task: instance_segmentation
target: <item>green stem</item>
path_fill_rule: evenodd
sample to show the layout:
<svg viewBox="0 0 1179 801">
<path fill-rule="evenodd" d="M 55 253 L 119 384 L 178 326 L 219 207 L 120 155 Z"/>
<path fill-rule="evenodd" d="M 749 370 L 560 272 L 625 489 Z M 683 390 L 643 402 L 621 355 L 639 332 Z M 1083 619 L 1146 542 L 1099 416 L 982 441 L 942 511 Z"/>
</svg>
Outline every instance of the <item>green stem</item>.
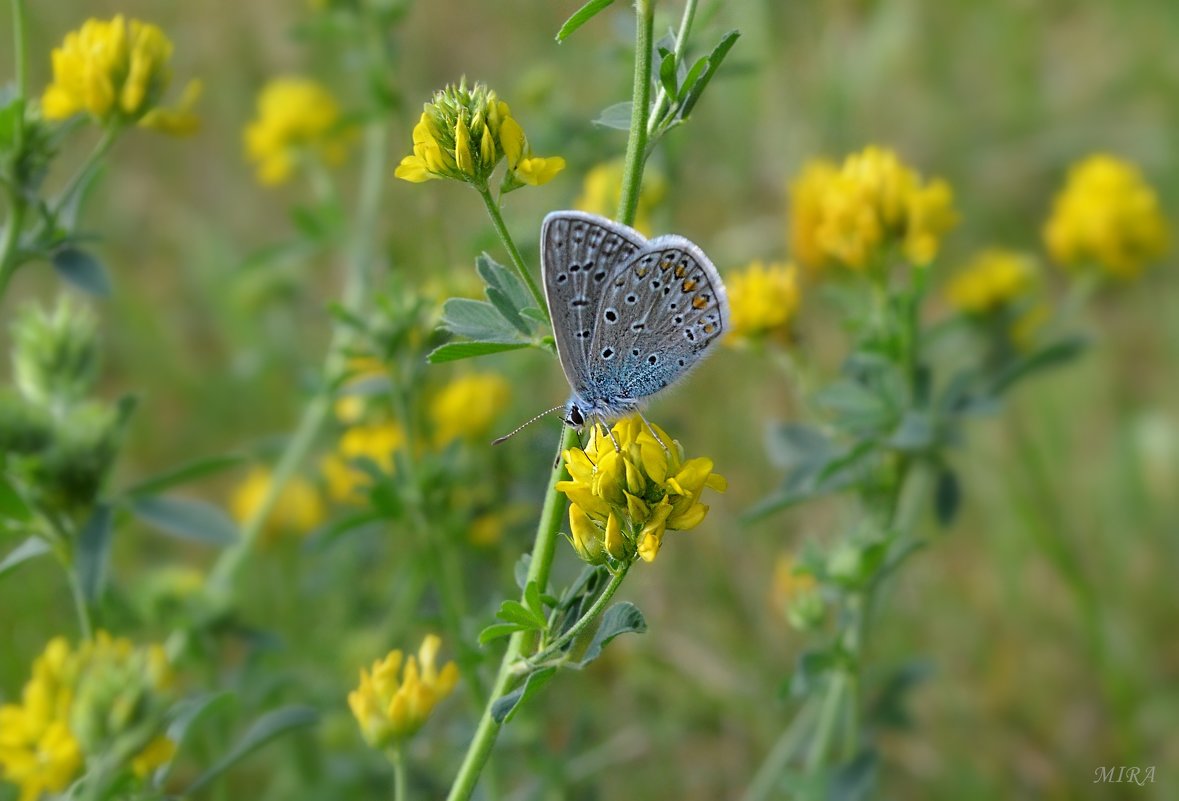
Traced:
<svg viewBox="0 0 1179 801">
<path fill-rule="evenodd" d="M 632 563 L 628 563 L 612 576 L 609 583 L 587 611 L 560 637 L 541 651 L 518 665 L 515 671 L 519 674 L 524 674 L 548 661 L 583 632 L 600 615 L 623 581 Z"/>
<path fill-rule="evenodd" d="M 636 0 L 636 15 L 635 64 L 632 97 L 632 112 L 617 219 L 625 225 L 632 225 L 636 215 L 644 165 L 647 154 L 648 133 L 647 128 L 650 110 L 652 47 L 654 12 L 654 0 Z"/>
<path fill-rule="evenodd" d="M 399 745 L 391 750 L 390 757 L 393 766 L 394 778 L 394 801 L 405 801 L 407 797 L 407 792 L 406 785 L 407 781 L 404 754 L 404 747 Z"/>
<path fill-rule="evenodd" d="M 677 65 L 683 63 L 687 40 L 695 17 L 698 0 L 687 0 L 684 9 L 674 48 L 675 60 Z M 668 98 L 665 88 L 660 84 L 655 100 L 652 113 L 647 123 L 647 132 L 648 138 L 654 136 L 656 128 L 660 123 Z"/>
<path fill-rule="evenodd" d="M 508 692 L 516 677 L 513 668 L 523 653 L 530 633 L 516 632 L 509 640 L 483 714 L 447 797 L 447 801 L 466 801 L 473 794 L 481 772 L 489 757 L 501 727 L 492 716 L 492 708 L 496 701 Z M 569 477 L 562 459 L 554 468 L 551 474 L 531 555 L 525 585 L 535 581 L 543 593 L 547 585 L 565 504 L 564 496 L 555 488 L 557 483 Z M 577 444 L 577 433 L 571 428 L 566 428 L 557 454 Z"/>
<path fill-rule="evenodd" d="M 840 670 L 830 675 L 826 687 L 826 692 L 820 708 L 818 722 L 811 748 L 806 761 L 807 774 L 814 776 L 823 768 L 827 760 L 839 716 L 847 682 L 847 673 Z"/>
<path fill-rule="evenodd" d="M 499 238 L 509 254 L 512 263 L 517 273 L 525 283 L 542 313 L 549 319 L 547 304 L 538 285 L 528 269 L 519 250 L 509 232 L 498 204 L 491 195 L 490 190 L 486 187 L 480 187 L 479 193 L 484 202 L 487 211 Z"/>
<path fill-rule="evenodd" d="M 25 43 L 26 35 L 24 0 L 12 0 L 15 94 L 14 102 L 18 105 L 19 113 L 14 134 L 14 164 L 18 165 L 13 174 L 7 176 L 7 197 L 9 213 L 0 243 L 0 301 L 6 292 L 8 284 L 18 265 L 18 247 L 27 206 L 21 188 L 21 176 L 16 174 L 23 155 L 24 137 L 24 113 L 23 104 L 27 91 L 27 77 Z"/>
<path fill-rule="evenodd" d="M 63 565 L 67 578 L 79 623 L 80 630 L 83 640 L 91 640 L 93 636 L 93 627 L 88 606 L 75 570 L 69 564 Z"/>
<path fill-rule="evenodd" d="M 783 732 L 755 774 L 743 797 L 743 801 L 764 801 L 776 795 L 778 781 L 787 766 L 804 744 L 816 713 L 813 699 L 808 699 L 799 710 L 789 725 Z"/>
<path fill-rule="evenodd" d="M 333 394 L 327 381 L 308 402 L 296 428 L 277 464 L 262 500 L 243 526 L 239 542 L 224 551 L 211 572 L 210 582 L 216 589 L 229 590 L 234 579 L 254 549 L 263 527 L 283 489 L 302 463 L 318 435 L 332 408 Z M 358 200 L 356 222 L 342 303 L 347 311 L 355 313 L 366 303 L 374 257 L 373 239 L 377 230 L 386 168 L 390 125 L 386 119 L 382 118 L 368 126 L 365 136 L 362 177 Z M 334 326 L 325 361 L 324 373 L 329 379 L 338 373 L 345 361 L 344 349 L 353 336 L 350 329 L 338 323 Z"/>
<path fill-rule="evenodd" d="M 105 128 L 102 135 L 83 163 L 70 179 L 60 193 L 55 202 L 55 209 L 58 213 L 72 201 L 73 197 L 89 180 L 113 145 L 121 129 L 114 124 Z"/>
</svg>

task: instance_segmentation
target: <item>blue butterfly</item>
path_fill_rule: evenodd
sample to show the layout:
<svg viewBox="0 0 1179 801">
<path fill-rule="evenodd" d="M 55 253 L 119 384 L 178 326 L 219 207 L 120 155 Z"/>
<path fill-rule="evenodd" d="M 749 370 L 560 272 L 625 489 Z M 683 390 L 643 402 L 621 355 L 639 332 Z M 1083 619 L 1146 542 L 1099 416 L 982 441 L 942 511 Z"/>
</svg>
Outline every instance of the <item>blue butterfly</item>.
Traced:
<svg viewBox="0 0 1179 801">
<path fill-rule="evenodd" d="M 561 365 L 573 393 L 565 408 L 566 422 L 580 429 L 587 421 L 607 422 L 639 411 L 645 401 L 680 380 L 710 352 L 729 327 L 729 309 L 724 285 L 715 267 L 698 246 L 681 236 L 667 235 L 648 240 L 634 229 L 596 215 L 575 211 L 557 211 L 545 216 L 540 241 L 543 282 Z"/>
</svg>

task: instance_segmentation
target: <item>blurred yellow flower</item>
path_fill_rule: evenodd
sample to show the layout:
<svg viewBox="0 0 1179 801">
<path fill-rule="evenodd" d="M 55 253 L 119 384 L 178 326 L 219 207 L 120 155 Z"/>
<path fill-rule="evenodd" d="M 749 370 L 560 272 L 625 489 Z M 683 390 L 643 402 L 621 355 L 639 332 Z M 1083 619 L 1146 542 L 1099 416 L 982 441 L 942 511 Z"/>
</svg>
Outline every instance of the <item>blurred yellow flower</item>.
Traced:
<svg viewBox="0 0 1179 801">
<path fill-rule="evenodd" d="M 902 163 L 894 151 L 872 146 L 847 157 L 838 168 L 822 159 L 806 164 L 799 178 L 791 184 L 790 236 L 794 257 L 810 268 L 833 262 L 858 271 L 866 270 L 887 244 L 898 244 L 909 263 L 923 267 L 935 258 L 943 235 L 957 222 L 951 187 L 939 178 L 926 183 L 917 172 Z"/>
<path fill-rule="evenodd" d="M 423 641 L 416 656 L 405 658 L 401 650 L 393 650 L 384 659 L 374 662 L 371 670 L 360 669 L 360 686 L 349 694 L 348 703 L 366 742 L 373 748 L 383 749 L 409 738 L 421 728 L 438 702 L 451 693 L 459 678 L 458 669 L 452 661 L 439 670 L 434 666 L 441 643 L 440 638 L 430 633 Z"/>
<path fill-rule="evenodd" d="M 247 159 L 256 163 L 257 179 L 265 185 L 280 185 L 292 176 L 301 158 L 312 158 L 329 165 L 340 164 L 346 157 L 353 133 L 344 124 L 339 105 L 328 89 L 314 80 L 294 77 L 273 79 L 264 86 L 257 99 L 257 114 L 243 132 Z"/>
<path fill-rule="evenodd" d="M 994 312 L 1025 296 L 1032 288 L 1035 276 L 1034 263 L 1028 255 L 1013 251 L 995 248 L 982 251 L 974 256 L 949 283 L 946 293 L 952 305 L 962 312 L 981 315 Z"/>
<path fill-rule="evenodd" d="M 574 208 L 608 218 L 613 218 L 619 205 L 624 167 L 624 160 L 620 158 L 597 164 L 586 173 L 583 183 L 582 192 L 574 202 Z M 654 209 L 663 199 L 666 193 L 666 181 L 661 173 L 650 168 L 645 171 L 636 211 L 634 228 L 649 237 L 652 233 L 651 215 Z"/>
<path fill-rule="evenodd" d="M 1156 194 L 1135 165 L 1110 155 L 1096 153 L 1070 168 L 1064 188 L 1054 199 L 1052 212 L 1043 232 L 1046 247 L 1054 260 L 1063 266 L 1074 267 L 1094 264 L 1115 278 L 1130 279 L 1138 276 L 1146 265 L 1161 258 L 1169 248 L 1170 233 Z"/>
<path fill-rule="evenodd" d="M 386 474 L 392 474 L 394 467 L 394 452 L 406 445 L 406 438 L 403 429 L 394 422 L 387 422 L 354 426 L 345 431 L 335 452 L 326 457 L 321 464 L 321 470 L 327 484 L 329 497 L 335 502 L 342 503 L 361 501 L 360 489 L 369 483 L 369 475 L 351 462 L 363 458 L 370 461 Z"/>
<path fill-rule="evenodd" d="M 805 164 L 800 174 L 789 186 L 789 205 L 788 228 L 791 251 L 795 259 L 806 267 L 815 268 L 823 266 L 827 256 L 817 240 L 817 232 L 824 215 L 824 199 L 828 188 L 838 173 L 837 165 L 822 159 L 816 159 Z"/>
<path fill-rule="evenodd" d="M 199 95 L 199 83 L 190 83 L 179 106 L 168 110 L 158 106 L 171 81 L 170 61 L 173 44 L 158 26 L 117 15 L 108 22 L 89 18 L 79 30 L 68 33 L 61 45 L 51 52 L 53 80 L 42 95 L 42 112 L 50 120 L 65 119 L 79 113 L 88 113 L 103 125 L 138 124 L 180 136 L 195 131 L 200 121 L 190 110 Z"/>
<path fill-rule="evenodd" d="M 348 359 L 344 383 L 333 405 L 333 410 L 337 421 L 345 425 L 355 425 L 363 419 L 369 406 L 370 394 L 357 392 L 350 392 L 349 387 L 383 378 L 386 374 L 385 365 L 374 356 L 354 356 Z"/>
<path fill-rule="evenodd" d="M 440 446 L 458 438 L 475 438 L 485 435 L 508 402 L 511 394 L 510 383 L 495 373 L 475 373 L 456 378 L 441 389 L 429 403 L 429 415 L 433 424 L 435 440 Z"/>
<path fill-rule="evenodd" d="M 413 153 L 403 158 L 395 172 L 396 177 L 412 182 L 421 182 L 436 178 L 458 179 L 484 188 L 500 161 L 506 158 L 508 167 L 503 189 L 510 190 L 523 185 L 540 185 L 548 182 L 566 166 L 561 157 L 539 157 L 532 154 L 524 131 L 511 114 L 510 107 L 482 82 L 468 89 L 465 79 L 457 85 L 452 84 L 437 92 L 424 110 L 412 133 Z"/>
<path fill-rule="evenodd" d="M 771 588 L 771 605 L 778 611 L 785 614 L 791 625 L 800 630 L 812 627 L 822 619 L 824 608 L 817 580 L 811 573 L 800 567 L 794 556 L 787 553 L 779 554 L 775 564 Z"/>
<path fill-rule="evenodd" d="M 45 793 L 60 793 L 81 774 L 86 757 L 98 757 L 117 752 L 120 737 L 147 723 L 162 725 L 163 699 L 171 683 L 171 672 L 162 648 L 157 645 L 137 648 L 128 640 L 99 631 L 94 638 L 73 649 L 63 637 L 53 638 L 33 664 L 30 678 L 23 689 L 20 703 L 0 706 L 0 776 L 20 787 L 20 801 L 35 801 Z M 140 777 L 173 758 L 175 745 L 161 733 L 130 758 L 130 768 Z"/>
<path fill-rule="evenodd" d="M 571 541 L 580 558 L 590 563 L 629 563 L 638 556 L 649 562 L 655 559 L 667 530 L 691 530 L 703 520 L 709 507 L 699 502 L 705 487 L 724 492 L 726 479 L 712 472 L 712 460 L 701 457 L 685 461 L 681 445 L 656 426 L 658 441 L 638 415 L 619 420 L 612 429 L 613 438 L 595 425 L 585 448 L 568 449 L 562 454 L 572 478 L 556 485 L 570 500 Z"/>
<path fill-rule="evenodd" d="M 315 485 L 300 476 L 292 476 L 282 488 L 262 526 L 263 539 L 272 541 L 283 535 L 305 535 L 321 524 L 325 518 L 325 508 L 319 492 Z M 234 491 L 230 504 L 231 514 L 241 525 L 251 520 L 258 511 L 273 481 L 271 469 L 257 465 L 249 471 L 245 479 Z"/>
<path fill-rule="evenodd" d="M 798 310 L 800 299 L 796 266 L 777 263 L 766 264 L 755 260 L 743 270 L 728 275 L 725 279 L 731 314 L 730 338 L 734 340 L 750 340 L 777 334 L 787 335 Z"/>
</svg>

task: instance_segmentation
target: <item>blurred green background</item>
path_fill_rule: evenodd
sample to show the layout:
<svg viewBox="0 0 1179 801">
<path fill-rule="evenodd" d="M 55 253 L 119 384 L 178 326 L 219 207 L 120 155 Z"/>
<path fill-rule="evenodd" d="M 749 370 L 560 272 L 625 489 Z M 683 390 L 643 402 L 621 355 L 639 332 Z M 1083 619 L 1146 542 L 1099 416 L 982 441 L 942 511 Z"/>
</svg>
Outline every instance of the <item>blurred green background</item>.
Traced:
<svg viewBox="0 0 1179 801">
<path fill-rule="evenodd" d="M 1002 416 L 978 425 L 956 459 L 965 487 L 964 513 L 955 526 L 908 566 L 876 623 L 869 653 L 881 669 L 920 657 L 932 671 L 911 696 L 912 729 L 883 733 L 885 796 L 916 799 L 1179 798 L 1179 590 L 1179 286 L 1174 257 L 1140 282 L 1100 295 L 1085 315 L 1097 347 L 1076 365 L 1023 388 Z M 734 26 L 744 33 L 726 68 L 687 126 L 673 133 L 651 164 L 670 180 L 655 226 L 697 240 L 723 269 L 785 254 L 785 184 L 805 160 L 880 143 L 924 172 L 950 180 L 963 218 L 935 268 L 944 277 L 975 248 L 996 244 L 1039 251 L 1039 230 L 1068 163 L 1103 150 L 1139 163 L 1173 219 L 1179 203 L 1179 5 L 1170 0 L 994 0 L 859 2 L 702 2 L 700 47 Z M 203 131 L 187 141 L 134 132 L 121 142 L 85 218 L 116 281 L 115 295 L 99 305 L 105 344 L 104 394 L 136 393 L 142 398 L 120 474 L 125 481 L 198 455 L 262 447 L 291 428 L 322 355 L 341 266 L 328 258 L 254 271 L 243 267 L 249 253 L 290 235 L 289 206 L 305 198 L 298 188 L 262 189 L 243 160 L 241 134 L 262 83 L 278 74 L 313 74 L 333 87 L 345 105 L 361 93 L 354 65 L 325 42 L 296 35 L 308 9 L 295 0 L 183 3 L 142 0 L 60 0 L 31 4 L 32 86 L 48 82 L 50 49 L 87 17 L 123 13 L 157 23 L 175 40 L 175 83 L 201 77 Z M 694 453 L 711 455 L 731 485 L 700 529 L 672 536 L 656 564 L 638 567 L 622 592 L 645 611 L 651 632 L 617 645 L 594 671 L 565 675 L 500 738 L 496 773 L 521 778 L 521 798 L 736 798 L 791 714 L 779 691 L 803 642 L 768 602 L 775 555 L 826 534 L 839 515 L 826 501 L 743 528 L 738 515 L 776 484 L 761 444 L 765 423 L 798 414 L 786 377 L 752 354 L 725 351 L 651 412 Z M 576 1 L 417 2 L 400 30 L 396 83 L 405 107 L 394 159 L 408 151 L 417 107 L 436 88 L 463 75 L 488 82 L 509 100 L 539 153 L 564 155 L 570 167 L 549 186 L 510 196 L 505 214 L 530 259 L 542 214 L 572 204 L 588 167 L 623 151 L 624 134 L 589 124 L 602 108 L 629 96 L 631 22 L 623 3 L 558 47 L 552 37 Z M 286 640 L 282 661 L 326 706 L 348 689 L 357 667 L 396 643 L 367 643 L 332 611 L 360 556 L 295 556 L 259 567 L 251 621 Z M 444 271 L 463 282 L 479 249 L 500 252 L 476 196 L 453 185 L 392 182 L 383 218 L 388 269 L 424 283 Z M 381 786 L 361 783 L 332 757 L 338 740 L 360 750 L 342 716 L 320 732 L 275 747 L 232 774 L 220 798 L 382 797 Z M 12 698 L 49 635 L 74 630 L 66 588 L 52 564 L 33 564 L 0 583 L 0 693 Z M 519 387 L 503 428 L 565 398 L 566 386 L 554 362 L 531 350 L 490 361 Z M 207 564 L 213 558 L 130 527 L 121 532 L 114 560 L 115 581 L 130 586 L 163 563 Z M 468 710 L 455 699 L 438 730 L 423 737 L 422 783 L 444 787 L 465 742 Z M 832 366 L 844 344 L 829 307 L 813 294 L 804 298 L 801 345 Z M 522 482 L 540 492 L 555 426 L 546 422 L 514 441 Z M 510 562 L 529 541 L 530 519 L 494 555 L 502 581 L 477 595 L 483 622 L 510 584 Z M 1095 768 L 1114 765 L 1157 766 L 1156 783 L 1142 787 L 1093 784 Z M 3 316 L 24 297 L 52 297 L 52 275 L 23 271 Z M 202 484 L 206 497 L 223 501 L 240 474 Z M 662 2 L 657 31 L 671 27 L 680 9 Z M 572 553 L 561 553 L 560 575 L 574 572 Z M 0 41 L 9 42 L 9 16 L 0 15 Z"/>
</svg>

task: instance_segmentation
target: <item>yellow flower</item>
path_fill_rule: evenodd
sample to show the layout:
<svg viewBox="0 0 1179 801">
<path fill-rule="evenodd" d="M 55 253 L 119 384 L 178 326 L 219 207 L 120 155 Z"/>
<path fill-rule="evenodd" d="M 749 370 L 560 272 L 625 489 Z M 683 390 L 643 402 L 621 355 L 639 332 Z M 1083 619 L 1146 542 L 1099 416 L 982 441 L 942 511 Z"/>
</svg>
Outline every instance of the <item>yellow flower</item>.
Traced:
<svg viewBox="0 0 1179 801">
<path fill-rule="evenodd" d="M 725 277 L 731 313 L 730 337 L 737 339 L 755 339 L 779 333 L 788 335 L 788 329 L 798 310 L 800 299 L 796 266 L 775 263 L 767 265 L 755 260 L 746 269 Z"/>
<path fill-rule="evenodd" d="M 824 613 L 824 609 L 817 580 L 811 573 L 799 566 L 796 559 L 792 555 L 783 553 L 779 556 L 775 564 L 771 589 L 771 603 L 776 610 L 785 613 L 790 624 L 800 630 L 812 627 L 820 621 Z"/>
<path fill-rule="evenodd" d="M 808 164 L 791 187 L 790 238 L 795 258 L 810 268 L 836 263 L 857 271 L 868 269 L 888 244 L 898 244 L 909 262 L 922 267 L 935 258 L 943 235 L 957 222 L 950 186 L 940 179 L 925 183 L 917 172 L 902 163 L 894 152 L 873 146 L 847 157 L 838 168 L 822 159 Z"/>
<path fill-rule="evenodd" d="M 1054 260 L 1067 268 L 1095 264 L 1113 277 L 1127 279 L 1136 278 L 1146 265 L 1161 258 L 1168 251 L 1170 235 L 1167 222 L 1161 211 L 1157 196 L 1135 165 L 1109 155 L 1097 153 L 1070 168 L 1065 186 L 1054 200 L 1052 213 L 1044 228 L 1043 235 L 1048 251 Z"/>
<path fill-rule="evenodd" d="M 573 204 L 576 209 L 610 218 L 616 214 L 619 205 L 624 167 L 624 160 L 620 158 L 611 161 L 600 163 L 589 170 L 584 178 L 582 192 Z M 666 181 L 662 174 L 652 169 L 645 171 L 637 206 L 634 228 L 649 237 L 652 232 L 651 213 L 662 200 L 666 193 Z"/>
<path fill-rule="evenodd" d="M 657 440 L 637 414 L 618 421 L 612 429 L 613 438 L 595 425 L 585 449 L 571 448 L 562 454 L 572 479 L 558 483 L 556 488 L 566 494 L 570 502 L 571 541 L 580 558 L 591 563 L 630 563 L 637 556 L 651 562 L 659 552 L 666 530 L 688 530 L 701 523 L 709 508 L 699 501 L 705 487 L 724 492 L 726 485 L 724 478 L 712 472 L 713 462 L 703 457 L 685 460 L 680 444 L 656 426 Z"/>
<path fill-rule="evenodd" d="M 368 460 L 386 474 L 391 474 L 394 468 L 394 452 L 403 447 L 407 441 L 401 426 L 391 422 L 355 426 L 347 430 L 341 438 L 336 452 L 325 458 L 321 464 L 321 469 L 328 487 L 328 493 L 333 501 L 343 503 L 360 501 L 360 491 L 369 481 L 368 473 L 352 463 L 360 459 Z"/>
<path fill-rule="evenodd" d="M 162 700 L 172 678 L 163 649 L 155 645 L 137 649 L 129 640 L 99 631 L 93 639 L 72 650 L 64 638 L 53 638 L 33 664 L 30 678 L 23 689 L 20 703 L 0 706 L 0 776 L 20 787 L 20 801 L 34 801 L 46 793 L 60 793 L 81 774 L 86 757 L 101 757 L 115 751 L 119 738 L 144 724 L 162 725 Z M 161 735 L 132 757 L 129 767 L 140 776 L 171 759 L 176 746 Z"/>
<path fill-rule="evenodd" d="M 449 85 L 435 94 L 412 131 L 413 153 L 402 159 L 395 172 L 396 177 L 412 182 L 421 182 L 436 178 L 448 178 L 465 181 L 483 189 L 501 160 L 508 160 L 503 192 L 526 185 L 545 184 L 566 166 L 563 158 L 557 157 L 538 157 L 533 155 L 523 130 L 511 114 L 509 106 L 484 84 L 478 83 L 468 89 L 465 79 L 457 85 Z"/>
<path fill-rule="evenodd" d="M 478 373 L 462 376 L 452 381 L 442 388 L 430 402 L 429 413 L 434 429 L 435 440 L 440 446 L 458 438 L 477 438 L 486 434 L 499 414 L 509 401 L 511 392 L 509 383 L 499 375 L 488 373 Z"/>
<path fill-rule="evenodd" d="M 450 694 L 459 679 L 458 668 L 450 661 L 439 671 L 434 665 L 442 641 L 432 633 L 423 640 L 416 659 L 412 654 L 406 659 L 401 650 L 393 650 L 384 659 L 374 662 L 371 671 L 360 669 L 360 686 L 349 694 L 348 703 L 366 742 L 373 748 L 383 749 L 411 737 L 421 728 L 438 702 Z"/>
<path fill-rule="evenodd" d="M 267 185 L 281 184 L 290 178 L 302 158 L 313 158 L 330 165 L 340 164 L 346 157 L 353 133 L 345 126 L 339 106 L 329 90 L 314 80 L 292 77 L 273 79 L 264 86 L 258 97 L 256 116 L 243 131 L 247 158 L 256 163 L 258 181 Z"/>
<path fill-rule="evenodd" d="M 190 84 L 179 107 L 172 109 L 160 108 L 159 103 L 171 82 L 170 60 L 173 44 L 158 26 L 118 15 L 109 21 L 88 19 L 79 30 L 68 33 L 61 45 L 51 52 L 53 80 L 42 95 L 42 112 L 50 120 L 65 119 L 79 113 L 87 113 L 103 124 L 139 124 L 173 134 L 192 133 L 199 123 L 190 110 L 199 94 L 199 84 Z"/>
<path fill-rule="evenodd" d="M 1033 262 L 1026 254 L 1002 249 L 989 249 L 979 253 L 951 280 L 946 290 L 947 295 L 953 306 L 965 313 L 979 315 L 992 313 L 1009 305 L 1014 301 L 1024 296 L 1031 290 L 1035 275 Z"/>
<path fill-rule="evenodd" d="M 827 257 L 815 237 L 824 214 L 824 200 L 828 187 L 838 172 L 837 166 L 828 161 L 820 159 L 807 162 L 798 178 L 789 184 L 789 206 L 788 229 L 791 251 L 795 259 L 808 268 L 822 267 Z"/>
<path fill-rule="evenodd" d="M 312 483 L 299 476 L 293 476 L 283 486 L 262 527 L 263 536 L 267 540 L 274 540 L 285 534 L 304 535 L 319 526 L 325 519 L 324 505 L 319 492 Z M 230 503 L 232 515 L 241 525 L 253 519 L 270 489 L 273 478 L 272 473 L 268 468 L 257 466 L 252 468 L 245 479 L 235 490 Z"/>
</svg>

